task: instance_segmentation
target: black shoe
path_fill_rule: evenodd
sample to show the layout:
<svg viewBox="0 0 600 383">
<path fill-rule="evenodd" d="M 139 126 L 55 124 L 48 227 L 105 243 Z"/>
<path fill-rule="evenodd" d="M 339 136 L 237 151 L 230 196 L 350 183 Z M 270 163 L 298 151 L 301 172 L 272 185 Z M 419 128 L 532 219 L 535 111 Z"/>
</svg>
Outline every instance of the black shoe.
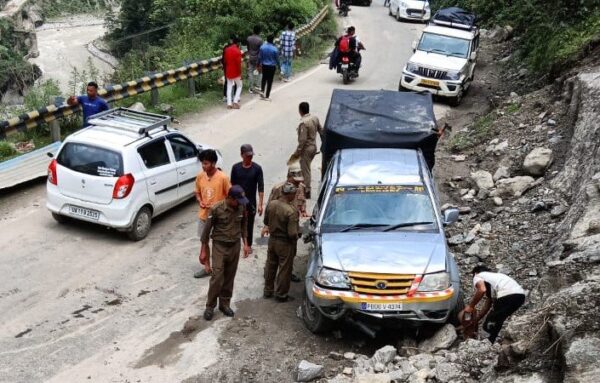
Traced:
<svg viewBox="0 0 600 383">
<path fill-rule="evenodd" d="M 206 277 L 210 275 L 211 274 L 207 273 L 205 269 L 202 269 L 197 272 L 194 273 L 194 278 L 202 278 Z"/>
<path fill-rule="evenodd" d="M 294 299 L 294 298 L 288 295 L 284 296 L 275 296 L 275 300 L 278 302 L 282 303 L 295 300 Z"/>
<path fill-rule="evenodd" d="M 298 275 L 295 274 L 292 274 L 291 277 L 291 281 L 297 283 L 302 281 L 302 277 L 301 279 Z"/>
<path fill-rule="evenodd" d="M 263 294 L 263 298 L 265 299 L 269 299 L 273 297 L 274 294 L 272 292 L 268 293 L 269 292 L 264 292 Z"/>
<path fill-rule="evenodd" d="M 211 321 L 213 318 L 214 314 L 214 310 L 211 308 L 206 308 L 204 312 L 203 316 L 206 321 Z"/>
<path fill-rule="evenodd" d="M 225 316 L 230 317 L 234 317 L 235 313 L 230 307 L 220 307 L 219 309 Z"/>
</svg>

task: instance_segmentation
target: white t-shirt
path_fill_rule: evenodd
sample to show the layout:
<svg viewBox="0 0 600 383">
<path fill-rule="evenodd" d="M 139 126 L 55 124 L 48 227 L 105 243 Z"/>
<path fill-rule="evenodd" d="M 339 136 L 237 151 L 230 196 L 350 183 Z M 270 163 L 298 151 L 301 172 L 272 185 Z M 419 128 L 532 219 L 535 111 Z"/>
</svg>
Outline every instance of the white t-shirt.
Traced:
<svg viewBox="0 0 600 383">
<path fill-rule="evenodd" d="M 481 272 L 475 275 L 473 279 L 474 288 L 479 281 L 488 282 L 492 289 L 491 294 L 492 298 L 496 299 L 513 294 L 525 294 L 524 289 L 512 278 L 502 273 L 486 272 Z"/>
</svg>

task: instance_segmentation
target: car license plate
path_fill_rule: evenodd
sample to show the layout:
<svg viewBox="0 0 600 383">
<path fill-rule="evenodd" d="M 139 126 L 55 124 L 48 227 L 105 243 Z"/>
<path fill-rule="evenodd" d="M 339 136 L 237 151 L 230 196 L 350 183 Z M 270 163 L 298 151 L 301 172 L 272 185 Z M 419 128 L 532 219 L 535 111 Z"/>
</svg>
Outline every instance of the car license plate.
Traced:
<svg viewBox="0 0 600 383">
<path fill-rule="evenodd" d="M 432 86 L 439 87 L 439 81 L 425 79 L 421 79 L 423 80 L 420 80 L 420 84 L 422 84 Z"/>
<path fill-rule="evenodd" d="M 347 69 L 348 68 L 348 64 L 342 64 L 341 67 L 343 69 Z"/>
<path fill-rule="evenodd" d="M 98 220 L 100 215 L 101 214 L 97 211 L 93 210 L 71 205 L 69 208 L 69 210 L 71 214 L 95 220 Z"/>
<path fill-rule="evenodd" d="M 402 303 L 367 303 L 363 302 L 362 304 L 361 302 L 361 309 L 367 311 L 401 311 L 402 309 Z"/>
</svg>

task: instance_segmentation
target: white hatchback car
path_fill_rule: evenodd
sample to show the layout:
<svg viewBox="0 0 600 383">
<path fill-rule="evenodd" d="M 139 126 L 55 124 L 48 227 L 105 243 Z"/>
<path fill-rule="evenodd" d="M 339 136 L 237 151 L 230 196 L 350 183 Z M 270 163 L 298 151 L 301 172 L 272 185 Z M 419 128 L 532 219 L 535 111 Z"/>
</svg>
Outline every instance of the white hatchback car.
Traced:
<svg viewBox="0 0 600 383">
<path fill-rule="evenodd" d="M 90 118 L 90 126 L 67 137 L 48 168 L 47 193 L 47 206 L 55 220 L 62 223 L 70 218 L 91 222 L 126 232 L 132 240 L 141 240 L 150 232 L 152 218 L 189 199 L 194 195 L 195 179 L 202 166 L 197 156 L 201 150 L 208 148 L 194 143 L 177 130 L 168 128 L 170 117 L 141 112 L 120 108 L 101 113 Z"/>
<path fill-rule="evenodd" d="M 399 21 L 404 20 L 409 20 L 428 21 L 431 17 L 431 12 L 430 5 L 428 0 L 391 0 L 389 7 L 389 15 L 395 17 Z"/>
</svg>

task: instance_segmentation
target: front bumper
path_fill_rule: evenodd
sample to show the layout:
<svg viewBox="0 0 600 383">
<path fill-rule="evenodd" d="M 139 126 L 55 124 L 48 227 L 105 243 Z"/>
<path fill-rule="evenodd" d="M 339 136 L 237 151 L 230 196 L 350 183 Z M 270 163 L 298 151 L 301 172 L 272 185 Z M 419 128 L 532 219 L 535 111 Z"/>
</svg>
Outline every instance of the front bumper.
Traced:
<svg viewBox="0 0 600 383">
<path fill-rule="evenodd" d="M 426 91 L 438 96 L 449 97 L 456 97 L 459 93 L 463 91 L 464 84 L 463 80 L 453 80 L 431 79 L 403 70 L 401 81 L 401 86 L 412 91 L 421 92 Z M 426 82 L 434 82 L 438 84 L 436 86 Z"/>
<path fill-rule="evenodd" d="M 139 209 L 133 205 L 131 196 L 123 200 L 112 200 L 110 204 L 104 205 L 84 201 L 61 194 L 57 186 L 47 183 L 46 204 L 47 209 L 51 212 L 75 219 L 97 224 L 122 230 L 129 228 L 132 224 L 135 215 Z M 72 214 L 70 211 L 70 206 L 75 206 L 99 212 L 98 220 L 94 219 Z"/>
<path fill-rule="evenodd" d="M 456 304 L 457 290 L 452 286 L 443 291 L 423 293 L 416 293 L 410 297 L 406 295 L 390 296 L 381 296 L 357 293 L 352 291 L 333 290 L 320 287 L 311 281 L 306 287 L 313 304 L 328 318 L 336 320 L 351 312 L 355 312 L 375 318 L 417 321 L 435 323 L 445 323 Z M 401 303 L 401 310 L 395 311 L 368 311 L 364 309 L 368 303 Z"/>
<path fill-rule="evenodd" d="M 426 21 L 430 20 L 431 16 L 431 11 L 429 10 L 425 10 L 421 12 L 421 10 L 405 8 L 400 8 L 398 12 L 399 12 L 399 17 L 404 19 L 413 20 L 417 20 Z"/>
</svg>

